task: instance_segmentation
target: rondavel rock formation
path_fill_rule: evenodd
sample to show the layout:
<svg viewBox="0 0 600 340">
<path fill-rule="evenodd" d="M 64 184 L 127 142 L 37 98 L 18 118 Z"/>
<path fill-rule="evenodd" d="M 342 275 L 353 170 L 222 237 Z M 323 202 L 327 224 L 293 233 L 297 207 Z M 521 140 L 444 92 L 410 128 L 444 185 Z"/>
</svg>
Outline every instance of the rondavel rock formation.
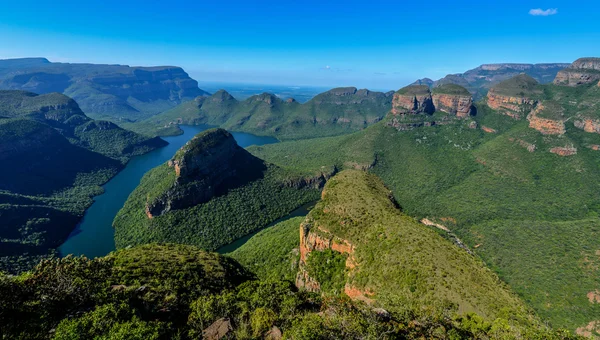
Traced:
<svg viewBox="0 0 600 340">
<path fill-rule="evenodd" d="M 432 90 L 426 85 L 410 85 L 401 89 L 394 94 L 391 113 L 393 117 L 389 124 L 394 127 L 400 130 L 409 129 L 413 127 L 434 125 L 454 118 L 467 118 L 475 114 L 476 110 L 474 106 L 472 97 L 468 91 L 459 85 L 446 84 Z M 436 111 L 447 113 L 448 115 L 440 120 L 436 121 L 429 119 L 422 119 L 432 115 Z"/>
<path fill-rule="evenodd" d="M 265 162 L 255 157 L 238 145 L 230 133 L 222 129 L 211 129 L 198 134 L 182 147 L 168 163 L 169 170 L 175 174 L 172 185 L 156 197 L 146 203 L 145 213 L 150 218 L 164 214 L 172 210 L 183 209 L 206 202 L 219 193 L 229 188 L 240 185 L 260 177 L 266 168 Z"/>
</svg>

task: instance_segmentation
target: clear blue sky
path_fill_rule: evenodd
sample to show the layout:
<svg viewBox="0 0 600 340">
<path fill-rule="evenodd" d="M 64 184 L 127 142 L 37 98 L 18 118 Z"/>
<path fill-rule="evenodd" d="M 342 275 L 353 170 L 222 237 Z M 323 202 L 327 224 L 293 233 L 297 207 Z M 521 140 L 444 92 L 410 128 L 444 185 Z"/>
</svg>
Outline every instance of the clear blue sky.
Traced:
<svg viewBox="0 0 600 340">
<path fill-rule="evenodd" d="M 274 84 L 339 86 L 345 85 L 378 89 L 396 89 L 417 78 L 428 77 L 436 79 L 450 73 L 462 72 L 483 63 L 504 62 L 570 62 L 581 56 L 600 56 L 600 1 L 513 0 L 497 1 L 464 1 L 458 0 L 402 1 L 355 0 L 337 1 L 161 1 L 145 0 L 13 1 L 1 0 L 0 5 L 0 58 L 43 56 L 53 61 L 183 66 L 195 79 L 202 81 L 243 82 Z"/>
</svg>

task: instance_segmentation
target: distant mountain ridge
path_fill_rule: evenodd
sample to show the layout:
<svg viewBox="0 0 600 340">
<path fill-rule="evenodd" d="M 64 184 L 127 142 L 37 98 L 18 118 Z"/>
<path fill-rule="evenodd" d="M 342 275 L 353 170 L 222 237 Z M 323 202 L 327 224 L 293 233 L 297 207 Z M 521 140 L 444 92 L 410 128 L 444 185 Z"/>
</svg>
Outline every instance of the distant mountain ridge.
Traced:
<svg viewBox="0 0 600 340">
<path fill-rule="evenodd" d="M 425 77 L 416 81 L 411 85 L 427 85 L 431 87 L 436 87 L 445 84 L 453 84 L 460 85 L 468 89 L 474 95 L 474 99 L 477 100 L 485 96 L 490 87 L 502 81 L 513 77 L 521 73 L 525 73 L 543 84 L 552 82 L 558 72 L 570 66 L 570 63 L 548 63 L 534 64 L 512 63 L 500 63 L 496 64 L 483 64 L 476 68 L 467 71 L 463 73 L 451 74 L 435 81 Z"/>
<path fill-rule="evenodd" d="M 182 68 L 174 66 L 140 67 L 133 67 L 126 65 L 113 65 L 73 63 L 55 63 L 43 58 L 16 59 L 0 60 L 0 89 L 11 90 L 24 90 L 40 94 L 57 92 L 65 94 L 77 101 L 84 112 L 94 118 L 101 118 L 117 121 L 121 120 L 132 121 L 147 117 L 169 109 L 183 102 L 208 93 L 198 88 L 198 83 L 190 77 Z"/>
<path fill-rule="evenodd" d="M 259 135 L 271 135 L 283 139 L 297 139 L 321 136 L 331 136 L 360 130 L 384 118 L 390 108 L 394 91 L 384 93 L 350 87 L 333 88 L 316 96 L 304 104 L 299 103 L 292 98 L 283 100 L 271 93 L 264 93 L 239 101 L 224 90 L 218 91 L 211 96 L 201 96 L 192 101 L 184 103 L 173 109 L 150 118 L 138 125 L 138 129 L 145 128 L 156 134 L 165 135 L 177 133 L 177 124 L 204 124 L 217 125 L 228 130 L 249 132 Z M 136 131 L 136 125 L 128 126 Z"/>
</svg>

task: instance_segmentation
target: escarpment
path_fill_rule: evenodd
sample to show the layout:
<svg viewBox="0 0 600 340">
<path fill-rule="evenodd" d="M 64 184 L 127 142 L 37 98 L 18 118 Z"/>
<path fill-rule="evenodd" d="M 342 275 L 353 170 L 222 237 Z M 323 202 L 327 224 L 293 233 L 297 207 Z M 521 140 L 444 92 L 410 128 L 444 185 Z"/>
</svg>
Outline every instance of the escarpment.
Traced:
<svg viewBox="0 0 600 340">
<path fill-rule="evenodd" d="M 392 104 L 392 109 L 391 111 L 393 115 L 410 114 L 432 114 L 435 110 L 433 103 L 433 101 L 429 87 L 424 85 L 410 85 L 394 93 Z"/>
<path fill-rule="evenodd" d="M 501 113 L 516 119 L 524 118 L 532 109 L 537 102 L 534 98 L 540 92 L 538 88 L 538 82 L 534 79 L 524 74 L 522 74 L 499 83 L 490 90 L 487 95 L 487 105 L 491 108 Z"/>
<path fill-rule="evenodd" d="M 492 320 L 503 307 L 514 303 L 517 299 L 498 284 L 498 279 L 494 276 L 464 250 L 438 235 L 432 230 L 402 213 L 390 192 L 376 176 L 360 170 L 346 170 L 339 173 L 328 181 L 324 188 L 321 201 L 314 207 L 299 227 L 300 239 L 300 262 L 295 284 L 301 287 L 326 294 L 343 292 L 350 297 L 390 311 L 400 310 L 412 305 L 418 308 L 443 301 L 450 301 L 456 304 L 461 312 L 474 311 Z M 470 272 L 468 277 L 459 273 Z"/>
<path fill-rule="evenodd" d="M 434 88 L 432 91 L 432 98 L 435 109 L 461 118 L 469 117 L 475 113 L 475 109 L 473 105 L 473 100 L 471 95 L 465 88 L 458 85 L 450 84 L 446 84 Z"/>
<path fill-rule="evenodd" d="M 567 68 L 559 72 L 554 80 L 554 84 L 558 85 L 575 86 L 585 84 L 595 83 L 596 81 L 600 80 L 600 58 L 580 58 L 574 62 Z"/>
<path fill-rule="evenodd" d="M 565 120 L 562 107 L 558 103 L 547 101 L 549 102 L 539 102 L 527 117 L 529 123 L 529 127 L 534 129 L 546 135 L 564 135 L 566 131 L 565 126 Z"/>
<path fill-rule="evenodd" d="M 75 99 L 85 112 L 93 117 L 108 117 L 120 120 L 134 120 L 159 113 L 198 96 L 208 94 L 198 88 L 198 83 L 190 77 L 182 68 L 173 66 L 147 67 L 132 67 L 125 65 L 81 64 L 44 62 L 19 62 L 23 59 L 0 60 L 0 68 L 8 71 L 0 75 L 0 89 L 29 91 L 41 94 L 56 92 L 62 93 Z"/>
<path fill-rule="evenodd" d="M 216 195 L 228 188 L 259 178 L 267 167 L 262 161 L 249 153 L 238 145 L 230 133 L 222 129 L 211 129 L 199 134 L 183 146 L 168 163 L 168 176 L 165 180 L 171 183 L 166 183 L 166 189 L 153 198 L 148 198 L 145 209 L 148 218 L 162 215 L 172 210 L 182 209 L 206 202 Z"/>
<path fill-rule="evenodd" d="M 427 85 L 411 85 L 397 91 L 394 95 L 392 103 L 391 119 L 387 124 L 399 130 L 405 130 L 423 126 L 430 126 L 438 124 L 446 124 L 454 118 L 466 118 L 475 114 L 476 110 L 473 104 L 473 100 L 471 94 L 464 88 L 458 85 L 450 84 L 445 84 L 431 90 Z M 438 117 L 434 119 L 433 114 L 435 111 L 446 113 L 446 116 Z"/>
</svg>

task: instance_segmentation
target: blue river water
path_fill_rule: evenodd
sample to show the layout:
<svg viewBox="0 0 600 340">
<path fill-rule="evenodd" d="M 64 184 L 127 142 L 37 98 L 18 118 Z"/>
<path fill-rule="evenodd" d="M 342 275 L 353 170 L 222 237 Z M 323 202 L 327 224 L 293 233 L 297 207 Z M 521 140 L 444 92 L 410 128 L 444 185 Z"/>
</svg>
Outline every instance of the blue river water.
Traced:
<svg viewBox="0 0 600 340">
<path fill-rule="evenodd" d="M 82 220 L 73 231 L 69 237 L 59 248 L 62 257 L 70 254 L 77 255 L 84 255 L 90 258 L 104 256 L 115 250 L 114 235 L 112 224 L 114 218 L 125 202 L 130 194 L 138 185 L 141 179 L 146 172 L 170 159 L 175 153 L 180 148 L 195 135 L 212 127 L 205 125 L 180 126 L 184 133 L 182 135 L 163 138 L 170 144 L 164 147 L 131 159 L 124 169 L 103 186 L 104 193 L 94 198 L 94 202 L 87 210 Z M 278 142 L 276 138 L 256 136 L 251 134 L 232 132 L 232 134 L 240 146 L 245 147 L 252 145 L 264 145 Z"/>
</svg>

